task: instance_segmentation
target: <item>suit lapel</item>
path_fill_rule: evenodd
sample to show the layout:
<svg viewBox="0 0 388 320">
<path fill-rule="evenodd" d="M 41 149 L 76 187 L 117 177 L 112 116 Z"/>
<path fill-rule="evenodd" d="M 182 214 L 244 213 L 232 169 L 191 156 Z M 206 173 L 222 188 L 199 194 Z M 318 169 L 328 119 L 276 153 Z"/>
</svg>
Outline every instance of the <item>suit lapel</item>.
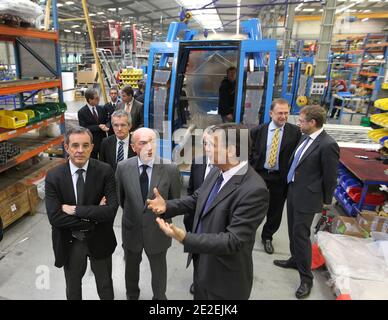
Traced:
<svg viewBox="0 0 388 320">
<path fill-rule="evenodd" d="M 138 158 L 136 157 L 131 165 L 130 164 L 129 171 L 129 179 L 128 179 L 132 184 L 134 189 L 137 194 L 138 199 L 142 199 L 141 189 L 140 185 L 139 176 L 140 178 L 138 163 Z"/>
<path fill-rule="evenodd" d="M 150 185 L 148 192 L 147 198 L 149 199 L 153 198 L 154 194 L 153 193 L 153 188 L 157 188 L 162 177 L 164 173 L 163 167 L 161 165 L 155 164 L 154 163 L 152 170 L 151 180 Z"/>
<path fill-rule="evenodd" d="M 280 148 L 279 155 L 279 159 L 282 152 L 287 144 L 289 136 L 289 127 L 287 123 L 286 123 L 283 128 L 283 134 L 281 143 Z"/>
<path fill-rule="evenodd" d="M 110 153 L 112 157 L 112 163 L 115 163 L 116 165 L 117 157 L 116 159 L 117 151 L 117 138 L 114 134 L 112 140 L 112 144 L 111 149 L 112 147 L 112 152 Z"/>
<path fill-rule="evenodd" d="M 319 145 L 321 137 L 323 132 L 313 141 L 313 142 L 308 149 L 307 149 L 298 163 L 297 167 L 315 150 Z"/>
<path fill-rule="evenodd" d="M 261 151 L 264 155 L 264 158 L 266 154 L 267 142 L 268 136 L 268 132 L 269 124 L 266 124 L 263 128 L 264 132 L 261 136 L 261 138 L 259 142 L 260 143 L 260 147 Z M 266 161 L 265 157 L 264 159 L 264 163 Z"/>
<path fill-rule="evenodd" d="M 76 200 L 74 187 L 71 174 L 70 168 L 69 161 L 66 163 L 66 167 L 64 169 L 64 180 L 63 182 L 64 186 L 64 190 L 69 190 L 69 196 L 71 203 L 72 204 L 76 204 Z M 66 201 L 65 198 L 64 201 Z"/>
<path fill-rule="evenodd" d="M 97 184 L 96 178 L 100 177 L 98 173 L 96 173 L 95 162 L 94 164 L 93 159 L 89 159 L 89 162 L 86 174 L 85 186 L 84 199 L 83 199 L 85 204 L 93 204 L 93 198 L 94 194 L 89 192 L 86 191 L 88 190 L 95 190 L 95 187 Z"/>
</svg>

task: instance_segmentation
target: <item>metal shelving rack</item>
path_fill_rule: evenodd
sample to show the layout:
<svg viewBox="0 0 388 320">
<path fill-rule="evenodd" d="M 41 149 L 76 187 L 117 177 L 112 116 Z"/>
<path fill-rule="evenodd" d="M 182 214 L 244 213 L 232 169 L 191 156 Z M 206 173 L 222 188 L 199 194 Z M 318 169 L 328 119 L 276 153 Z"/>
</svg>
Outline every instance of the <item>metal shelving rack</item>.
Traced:
<svg viewBox="0 0 388 320">
<path fill-rule="evenodd" d="M 0 81 L 0 96 L 15 95 L 19 97 L 20 102 L 18 106 L 22 107 L 29 106 L 31 99 L 40 91 L 44 89 L 57 88 L 59 103 L 63 103 L 63 96 L 61 78 L 60 49 L 59 44 L 58 21 L 56 1 L 52 1 L 52 19 L 54 27 L 54 31 L 43 31 L 32 28 L 26 28 L 4 25 L 0 25 L 0 41 L 13 43 L 17 78 L 16 80 Z M 12 158 L 7 160 L 4 164 L 0 164 L 0 173 L 5 174 L 9 177 L 11 171 L 5 172 L 15 166 L 35 157 L 53 146 L 62 144 L 64 140 L 64 132 L 65 128 L 64 113 L 49 118 L 27 126 L 15 129 L 8 129 L 0 128 L 0 142 L 9 142 L 18 145 L 21 149 L 20 153 Z M 34 76 L 25 75 L 22 71 L 23 63 L 27 63 L 24 59 L 21 53 L 21 48 L 28 53 L 28 59 L 33 59 L 34 67 L 38 60 L 39 68 L 43 66 L 44 74 L 48 71 L 50 76 L 42 75 L 38 74 Z M 42 129 L 53 123 L 59 123 L 62 135 L 55 137 L 38 137 L 29 134 L 33 130 Z M 44 51 L 39 51 L 40 45 L 34 45 L 34 41 L 41 41 L 49 46 L 55 53 L 55 63 L 53 58 L 51 65 L 41 56 Z M 50 162 L 48 166 L 41 164 L 38 169 L 34 171 L 34 177 L 40 177 L 44 176 L 50 166 L 57 162 L 64 161 L 60 159 Z M 5 178 L 0 185 L 0 193 L 7 190 L 10 186 Z M 31 185 L 34 181 L 27 177 L 23 177 L 24 179 L 12 183 L 18 183 L 21 181 L 27 185 Z M 12 218 L 5 226 L 15 220 Z M 34 72 L 33 66 L 29 72 Z M 4 212 L 5 215 L 9 217 L 8 213 Z"/>
</svg>

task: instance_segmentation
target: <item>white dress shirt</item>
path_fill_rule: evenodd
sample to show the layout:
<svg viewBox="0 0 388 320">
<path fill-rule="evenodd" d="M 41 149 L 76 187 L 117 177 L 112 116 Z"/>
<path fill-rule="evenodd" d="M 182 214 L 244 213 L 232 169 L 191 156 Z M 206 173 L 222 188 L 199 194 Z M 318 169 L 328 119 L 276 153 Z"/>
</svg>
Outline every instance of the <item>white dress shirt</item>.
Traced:
<svg viewBox="0 0 388 320">
<path fill-rule="evenodd" d="M 92 114 L 93 115 L 94 115 L 93 110 L 95 110 L 95 112 L 97 115 L 98 116 L 99 116 L 98 111 L 96 107 L 97 106 L 91 106 L 91 105 L 87 103 L 87 105 L 89 109 Z"/>
<path fill-rule="evenodd" d="M 205 180 L 210 171 L 213 167 L 213 165 L 211 164 L 209 159 L 207 157 L 207 164 L 205 172 L 204 178 Z"/>
<path fill-rule="evenodd" d="M 77 170 L 82 169 L 84 169 L 83 176 L 84 182 L 86 182 L 86 174 L 89 162 L 89 159 L 82 168 L 80 168 L 74 165 L 71 160 L 69 162 L 70 170 L 72 178 L 73 188 L 75 195 L 76 202 L 78 202 L 77 195 L 77 188 L 76 188 L 78 177 Z"/>
<path fill-rule="evenodd" d="M 247 166 L 246 170 L 247 168 L 248 170 L 247 161 L 241 161 L 240 164 L 222 173 L 223 177 L 223 181 L 219 190 L 221 190 L 230 179 L 240 170 L 245 166 Z M 244 173 L 245 175 L 245 172 Z"/>
<path fill-rule="evenodd" d="M 116 137 L 117 142 L 116 143 L 116 159 L 117 159 L 120 143 L 118 142 L 122 141 L 124 142 L 123 149 L 124 153 L 124 157 L 123 160 L 127 159 L 128 158 L 129 140 L 129 134 L 125 139 L 121 140 Z"/>
<path fill-rule="evenodd" d="M 148 166 L 148 169 L 147 167 L 146 171 L 148 178 L 148 189 L 150 188 L 150 184 L 151 180 L 153 167 L 154 161 L 155 160 L 153 160 L 148 163 L 143 163 L 139 157 L 138 158 L 138 163 L 139 175 L 140 173 L 140 176 L 143 171 L 142 165 L 144 164 Z"/>
</svg>

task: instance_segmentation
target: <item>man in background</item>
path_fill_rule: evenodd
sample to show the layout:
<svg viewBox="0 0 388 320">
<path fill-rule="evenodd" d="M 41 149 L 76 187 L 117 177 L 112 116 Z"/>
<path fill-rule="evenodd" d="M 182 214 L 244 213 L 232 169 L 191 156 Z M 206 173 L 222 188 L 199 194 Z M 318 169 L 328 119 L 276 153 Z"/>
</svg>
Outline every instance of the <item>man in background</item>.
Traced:
<svg viewBox="0 0 388 320">
<path fill-rule="evenodd" d="M 144 123 L 143 104 L 134 99 L 134 92 L 131 86 L 127 85 L 121 90 L 121 94 L 122 102 L 119 103 L 118 108 L 119 109 L 121 109 L 125 111 L 131 115 L 132 122 L 132 126 L 131 131 L 134 131 L 140 127 L 142 127 Z"/>
<path fill-rule="evenodd" d="M 125 160 L 137 154 L 132 150 L 130 143 L 131 136 L 129 132 L 131 129 L 131 117 L 128 113 L 123 110 L 118 110 L 113 113 L 111 117 L 112 121 L 112 126 L 114 131 L 114 135 L 108 137 L 103 140 L 101 145 L 100 154 L 100 160 L 109 164 L 110 164 L 114 171 L 116 171 L 117 164 L 121 161 Z"/>
<path fill-rule="evenodd" d="M 111 87 L 109 91 L 110 102 L 109 102 L 104 105 L 104 109 L 107 115 L 107 119 L 108 119 L 107 125 L 109 128 L 108 134 L 111 135 L 115 134 L 114 133 L 111 122 L 111 116 L 113 113 L 117 108 L 117 106 L 120 101 L 118 94 L 118 89 L 114 87 Z"/>
<path fill-rule="evenodd" d="M 287 181 L 288 163 L 301 137 L 300 128 L 293 124 L 287 123 L 290 107 L 287 101 L 283 99 L 275 99 L 271 105 L 270 113 L 271 123 L 262 124 L 251 130 L 252 146 L 250 158 L 250 163 L 255 170 L 265 181 L 270 194 L 269 207 L 261 236 L 266 254 L 274 254 L 274 248 L 272 242 L 273 236 L 280 227 L 284 205 L 287 193 Z"/>
<path fill-rule="evenodd" d="M 227 69 L 227 76 L 223 79 L 219 88 L 219 102 L 218 113 L 221 117 L 223 122 L 233 122 L 235 109 L 235 101 L 236 79 L 236 75 L 237 71 L 236 67 L 232 66 Z"/>
<path fill-rule="evenodd" d="M 91 153 L 91 157 L 95 159 L 99 159 L 98 158 L 100 147 L 102 141 L 108 134 L 109 129 L 107 125 L 108 121 L 106 113 L 103 107 L 99 106 L 99 95 L 95 89 L 87 89 L 85 92 L 86 105 L 81 108 L 78 112 L 79 125 L 90 130 L 93 136 L 93 141 L 94 147 Z"/>
</svg>

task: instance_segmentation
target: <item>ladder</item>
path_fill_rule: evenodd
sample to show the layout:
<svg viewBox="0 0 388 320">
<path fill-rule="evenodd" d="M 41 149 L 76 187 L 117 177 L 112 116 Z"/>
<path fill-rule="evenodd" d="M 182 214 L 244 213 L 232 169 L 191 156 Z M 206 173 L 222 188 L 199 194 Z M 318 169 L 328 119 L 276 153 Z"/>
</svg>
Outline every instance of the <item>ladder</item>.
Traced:
<svg viewBox="0 0 388 320">
<path fill-rule="evenodd" d="M 119 86 L 116 76 L 119 71 L 119 68 L 111 50 L 107 49 L 99 48 L 97 48 L 97 52 L 100 62 L 103 75 L 105 81 L 109 87 L 110 88 L 113 86 Z"/>
</svg>

